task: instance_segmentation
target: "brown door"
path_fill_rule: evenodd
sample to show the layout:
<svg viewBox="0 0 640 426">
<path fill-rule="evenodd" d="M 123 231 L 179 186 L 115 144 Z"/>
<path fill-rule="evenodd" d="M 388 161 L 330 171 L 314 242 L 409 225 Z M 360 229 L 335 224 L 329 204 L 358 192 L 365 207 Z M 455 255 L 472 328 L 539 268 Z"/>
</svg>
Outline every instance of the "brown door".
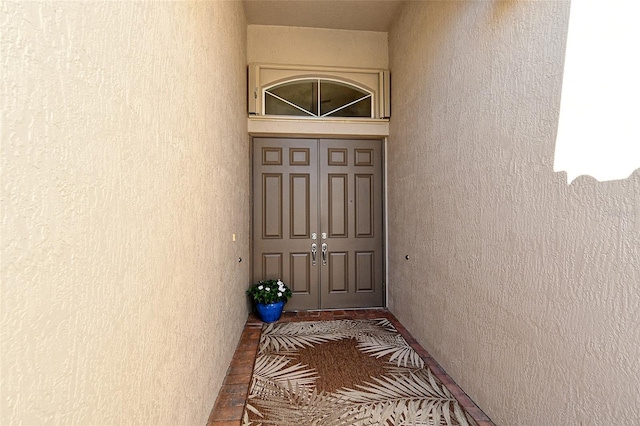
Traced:
<svg viewBox="0 0 640 426">
<path fill-rule="evenodd" d="M 286 310 L 297 310 L 327 308 L 349 308 L 383 306 L 382 171 L 381 140 L 295 139 L 255 138 L 253 152 L 254 213 L 253 218 L 253 280 L 280 278 L 291 287 L 294 295 L 286 306 Z"/>
</svg>

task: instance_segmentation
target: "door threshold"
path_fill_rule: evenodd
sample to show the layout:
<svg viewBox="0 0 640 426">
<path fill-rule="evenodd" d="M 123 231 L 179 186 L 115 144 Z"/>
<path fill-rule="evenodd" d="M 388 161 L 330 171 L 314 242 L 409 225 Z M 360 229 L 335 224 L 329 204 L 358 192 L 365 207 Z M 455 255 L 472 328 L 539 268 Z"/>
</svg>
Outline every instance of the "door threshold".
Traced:
<svg viewBox="0 0 640 426">
<path fill-rule="evenodd" d="M 283 312 L 297 313 L 314 312 L 321 312 L 352 311 L 368 311 L 373 310 L 388 311 L 388 307 L 360 307 L 356 308 L 323 308 L 319 309 L 297 310 L 284 310 Z"/>
</svg>

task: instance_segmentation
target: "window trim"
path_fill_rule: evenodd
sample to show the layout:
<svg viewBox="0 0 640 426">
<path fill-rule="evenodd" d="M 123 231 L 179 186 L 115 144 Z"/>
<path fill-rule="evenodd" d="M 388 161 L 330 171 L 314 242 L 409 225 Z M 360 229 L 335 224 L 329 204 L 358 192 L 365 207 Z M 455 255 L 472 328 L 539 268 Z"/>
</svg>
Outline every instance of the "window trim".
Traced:
<svg viewBox="0 0 640 426">
<path fill-rule="evenodd" d="M 350 68 L 311 66 L 302 66 L 267 64 L 259 64 L 255 63 L 248 66 L 248 112 L 250 116 L 257 116 L 306 120 L 320 120 L 325 121 L 350 119 L 348 120 L 373 120 L 388 119 L 390 115 L 390 75 L 388 70 L 378 69 Z M 265 99 L 264 90 L 285 82 L 305 79 L 317 79 L 331 81 L 352 86 L 372 94 L 372 117 L 368 117 L 302 116 L 264 115 Z"/>
</svg>

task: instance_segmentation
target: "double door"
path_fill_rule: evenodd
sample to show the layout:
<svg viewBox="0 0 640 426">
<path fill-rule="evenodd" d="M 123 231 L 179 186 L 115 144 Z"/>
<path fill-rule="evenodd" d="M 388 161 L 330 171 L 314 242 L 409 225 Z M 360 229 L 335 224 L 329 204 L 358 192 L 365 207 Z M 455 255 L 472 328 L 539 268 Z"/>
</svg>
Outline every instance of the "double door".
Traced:
<svg viewBox="0 0 640 426">
<path fill-rule="evenodd" d="M 382 149 L 380 140 L 299 139 L 281 138 L 253 138 L 253 280 L 280 278 L 292 289 L 293 296 L 286 306 L 287 310 L 372 307 L 384 306 L 383 272 L 382 175 Z"/>
</svg>

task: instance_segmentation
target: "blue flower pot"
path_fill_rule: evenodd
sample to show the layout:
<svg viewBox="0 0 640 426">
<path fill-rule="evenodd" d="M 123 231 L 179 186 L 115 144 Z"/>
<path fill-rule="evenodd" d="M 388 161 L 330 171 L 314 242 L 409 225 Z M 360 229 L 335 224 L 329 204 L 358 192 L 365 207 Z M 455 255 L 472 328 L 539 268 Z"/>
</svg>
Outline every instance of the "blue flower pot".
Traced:
<svg viewBox="0 0 640 426">
<path fill-rule="evenodd" d="M 282 313 L 285 302 L 283 301 L 267 304 L 260 303 L 256 303 L 256 307 L 259 316 L 262 321 L 266 323 L 271 323 L 277 321 L 280 317 Z"/>
</svg>

